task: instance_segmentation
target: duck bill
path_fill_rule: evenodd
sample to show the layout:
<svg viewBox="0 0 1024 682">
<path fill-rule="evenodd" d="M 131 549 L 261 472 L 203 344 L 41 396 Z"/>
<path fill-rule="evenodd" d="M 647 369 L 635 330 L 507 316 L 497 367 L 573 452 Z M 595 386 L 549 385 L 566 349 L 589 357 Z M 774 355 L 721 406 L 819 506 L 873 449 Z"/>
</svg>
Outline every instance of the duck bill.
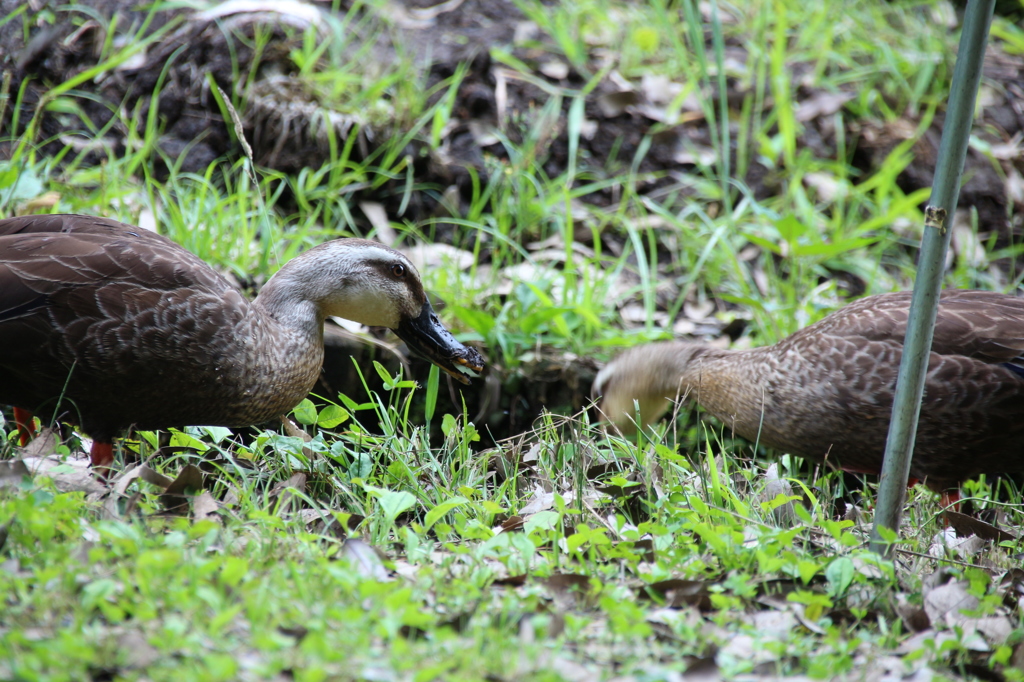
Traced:
<svg viewBox="0 0 1024 682">
<path fill-rule="evenodd" d="M 408 346 L 412 351 L 432 362 L 448 374 L 464 384 L 470 384 L 468 376 L 459 367 L 478 372 L 482 371 L 484 363 L 481 355 L 476 349 L 463 345 L 441 324 L 428 300 L 423 306 L 419 315 L 414 318 L 404 318 L 395 332 Z"/>
</svg>

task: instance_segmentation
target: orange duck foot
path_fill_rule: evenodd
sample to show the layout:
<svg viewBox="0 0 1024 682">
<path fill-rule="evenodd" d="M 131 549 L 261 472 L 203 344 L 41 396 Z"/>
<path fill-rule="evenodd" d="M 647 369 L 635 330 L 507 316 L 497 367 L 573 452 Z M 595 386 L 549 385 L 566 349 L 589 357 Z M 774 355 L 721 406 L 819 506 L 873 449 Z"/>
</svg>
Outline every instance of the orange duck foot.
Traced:
<svg viewBox="0 0 1024 682">
<path fill-rule="evenodd" d="M 935 492 L 939 492 L 940 496 L 940 504 L 944 510 L 960 512 L 960 500 L 961 498 L 959 488 L 939 490 L 931 489 Z M 912 487 L 922 481 L 912 477 L 908 481 L 908 488 Z"/>
<path fill-rule="evenodd" d="M 960 492 L 958 488 L 954 489 L 936 490 L 932 488 L 935 492 L 940 492 L 940 504 L 945 510 L 960 512 Z M 922 481 L 918 479 L 911 477 L 908 481 L 907 487 L 910 488 Z"/>
<path fill-rule="evenodd" d="M 112 465 L 114 461 L 113 446 L 111 442 L 102 442 L 94 440 L 90 452 L 91 464 L 97 475 L 100 480 L 105 481 L 109 479 L 113 472 Z"/>
<path fill-rule="evenodd" d="M 36 435 L 33 423 L 33 415 L 31 411 L 14 406 L 13 411 L 14 421 L 19 434 L 20 447 L 25 447 L 32 438 Z"/>
<path fill-rule="evenodd" d="M 940 502 L 942 507 L 948 510 L 956 512 L 960 512 L 960 500 L 961 498 L 959 489 L 953 490 L 946 490 L 941 493 Z"/>
</svg>

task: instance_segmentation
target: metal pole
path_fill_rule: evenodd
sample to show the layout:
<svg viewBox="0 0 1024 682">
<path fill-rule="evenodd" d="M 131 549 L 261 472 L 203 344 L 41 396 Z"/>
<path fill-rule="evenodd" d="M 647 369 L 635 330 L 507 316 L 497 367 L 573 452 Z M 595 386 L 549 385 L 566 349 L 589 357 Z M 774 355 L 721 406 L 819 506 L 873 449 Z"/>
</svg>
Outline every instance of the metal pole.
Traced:
<svg viewBox="0 0 1024 682">
<path fill-rule="evenodd" d="M 892 416 L 881 475 L 871 550 L 890 557 L 893 547 L 881 538 L 879 528 L 898 530 L 903 505 L 935 322 L 945 256 L 950 239 L 947 223 L 955 211 L 988 34 L 995 0 L 970 0 L 967 4 L 930 200 L 926 208 L 925 225 L 917 276 L 913 292 L 907 331 L 894 399 Z"/>
</svg>

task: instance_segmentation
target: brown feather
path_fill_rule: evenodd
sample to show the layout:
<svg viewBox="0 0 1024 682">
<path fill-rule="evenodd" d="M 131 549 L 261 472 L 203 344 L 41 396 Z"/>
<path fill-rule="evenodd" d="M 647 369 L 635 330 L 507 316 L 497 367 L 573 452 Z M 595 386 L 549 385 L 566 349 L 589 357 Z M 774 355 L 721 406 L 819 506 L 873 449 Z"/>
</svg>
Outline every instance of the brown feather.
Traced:
<svg viewBox="0 0 1024 682">
<path fill-rule="evenodd" d="M 817 461 L 827 461 L 847 470 L 876 473 L 880 472 L 897 375 L 906 333 L 910 292 L 865 297 L 770 347 L 739 351 L 719 350 L 696 344 L 666 343 L 637 347 L 617 358 L 597 377 L 595 392 L 603 395 L 602 409 L 617 425 L 628 426 L 634 398 L 648 407 L 640 412 L 644 423 L 654 420 L 673 396 L 686 394 L 745 438 Z M 982 473 L 1024 473 L 1024 376 L 1007 365 L 1021 366 L 1024 347 L 1024 299 L 992 292 L 950 289 L 941 295 L 911 473 L 939 491 Z"/>
</svg>

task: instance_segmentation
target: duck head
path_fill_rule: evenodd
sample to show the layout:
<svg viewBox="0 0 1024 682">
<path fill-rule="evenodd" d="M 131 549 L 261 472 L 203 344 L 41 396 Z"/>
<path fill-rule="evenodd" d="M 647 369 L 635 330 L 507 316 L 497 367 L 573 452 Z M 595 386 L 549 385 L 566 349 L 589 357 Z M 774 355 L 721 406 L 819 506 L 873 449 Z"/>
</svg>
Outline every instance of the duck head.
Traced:
<svg viewBox="0 0 1024 682">
<path fill-rule="evenodd" d="M 266 298 L 269 304 L 281 312 L 283 307 L 274 297 L 281 292 L 293 292 L 314 307 L 320 323 L 327 316 L 337 316 L 371 326 L 387 327 L 396 333 L 412 350 L 464 384 L 470 383 L 464 371 L 480 372 L 483 368 L 483 359 L 477 350 L 462 344 L 441 324 L 423 288 L 419 273 L 404 254 L 379 243 L 361 239 L 338 239 L 321 245 L 289 261 L 264 288 L 259 298 Z"/>
</svg>

